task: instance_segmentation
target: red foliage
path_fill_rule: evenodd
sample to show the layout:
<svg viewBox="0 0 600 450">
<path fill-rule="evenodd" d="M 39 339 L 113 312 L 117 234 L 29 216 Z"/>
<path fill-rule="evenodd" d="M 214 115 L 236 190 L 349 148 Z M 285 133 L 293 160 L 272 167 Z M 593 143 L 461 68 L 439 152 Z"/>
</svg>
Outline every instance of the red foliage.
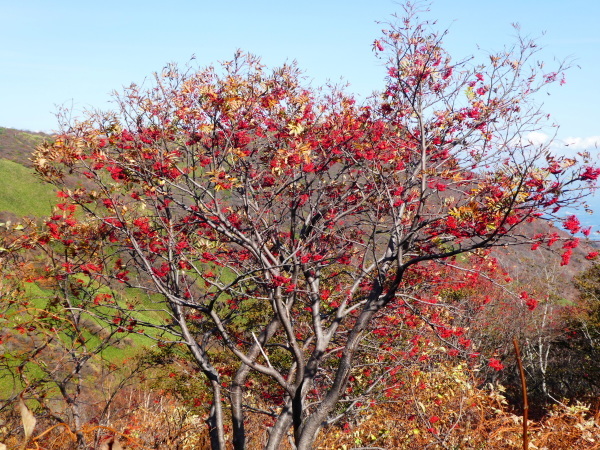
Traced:
<svg viewBox="0 0 600 450">
<path fill-rule="evenodd" d="M 92 116 L 71 126 L 53 143 L 38 148 L 35 163 L 39 174 L 61 187 L 64 172 L 83 175 L 95 188 L 68 192 L 57 213 L 47 224 L 50 237 L 77 249 L 69 225 L 76 223 L 73 211 L 80 205 L 90 223 L 99 224 L 96 237 L 132 267 L 82 266 L 78 269 L 128 283 L 130 270 L 168 320 L 158 326 L 185 342 L 212 386 L 215 399 L 212 421 L 222 412 L 222 387 L 234 389 L 229 376 L 219 372 L 208 342 L 227 349 L 229 357 L 238 364 L 242 387 L 250 375 L 271 381 L 261 393 L 263 400 L 297 409 L 315 403 L 315 409 L 295 411 L 313 435 L 298 439 L 314 440 L 316 432 L 340 399 L 355 393 L 359 386 L 350 375 L 366 339 L 372 339 L 387 378 L 393 383 L 398 360 L 431 360 L 432 337 L 421 331 L 429 326 L 452 346 L 447 353 L 468 352 L 475 360 L 480 353 L 465 328 L 443 308 L 466 292 L 473 295 L 466 311 L 479 311 L 489 300 L 473 288 L 491 283 L 498 266 L 485 249 L 519 243 L 552 245 L 561 238 L 556 234 L 527 236 L 520 224 L 550 219 L 557 208 L 576 204 L 586 192 L 569 188 L 572 184 L 599 178 L 595 168 L 581 169 L 573 159 L 548 155 L 549 145 L 533 151 L 518 131 L 537 127 L 543 116 L 529 104 L 531 97 L 557 76 L 545 74 L 524 75 L 520 69 L 536 48 L 526 41 L 514 56 L 503 51 L 490 57 L 488 67 L 452 63 L 438 36 L 426 32 L 410 13 L 406 21 L 385 31 L 373 48 L 387 58 L 387 77 L 380 96 L 363 106 L 340 89 L 323 92 L 304 86 L 298 69 L 292 65 L 268 72 L 256 57 L 239 53 L 221 68 L 183 73 L 170 65 L 147 91 L 132 85 L 118 100 L 121 114 Z M 563 264 L 567 264 L 578 241 L 570 238 L 564 245 Z M 582 229 L 575 215 L 562 222 L 573 235 Z M 536 310 L 538 302 L 524 293 L 521 298 L 529 310 Z M 474 253 L 471 269 L 456 259 Z M 188 323 L 191 317 L 202 317 L 202 325 Z M 551 176 L 542 176 L 539 167 L 547 167 Z M 213 431 L 223 437 L 223 425 Z"/>
</svg>

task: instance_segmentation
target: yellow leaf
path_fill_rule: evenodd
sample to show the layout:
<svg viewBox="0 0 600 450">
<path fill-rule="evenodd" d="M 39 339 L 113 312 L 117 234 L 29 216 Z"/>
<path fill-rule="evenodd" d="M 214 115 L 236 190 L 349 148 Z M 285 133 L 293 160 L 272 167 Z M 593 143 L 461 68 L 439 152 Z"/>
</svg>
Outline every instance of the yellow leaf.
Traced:
<svg viewBox="0 0 600 450">
<path fill-rule="evenodd" d="M 22 420 L 25 438 L 24 441 L 28 442 L 33 432 L 34 428 L 36 424 L 36 419 L 29 409 L 28 409 L 23 400 L 22 397 L 19 397 L 19 408 Z"/>
<path fill-rule="evenodd" d="M 304 130 L 304 127 L 300 124 L 289 124 L 288 127 L 289 130 L 291 135 L 296 136 L 300 135 Z"/>
<path fill-rule="evenodd" d="M 465 92 L 468 99 L 471 100 L 475 98 L 475 94 L 473 89 L 470 85 L 468 88 L 467 86 L 466 92 Z"/>
</svg>

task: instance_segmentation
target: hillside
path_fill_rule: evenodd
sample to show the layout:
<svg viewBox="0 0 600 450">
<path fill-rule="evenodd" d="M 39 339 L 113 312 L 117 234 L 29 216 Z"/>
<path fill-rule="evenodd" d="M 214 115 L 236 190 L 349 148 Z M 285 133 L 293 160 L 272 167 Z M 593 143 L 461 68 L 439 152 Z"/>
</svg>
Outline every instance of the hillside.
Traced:
<svg viewBox="0 0 600 450">
<path fill-rule="evenodd" d="M 36 146 L 47 140 L 51 140 L 52 136 L 44 133 L 25 131 L 8 128 L 0 127 L 0 158 L 9 160 L 31 168 L 30 154 L 34 151 Z"/>
<path fill-rule="evenodd" d="M 531 246 L 524 244 L 496 249 L 492 252 L 501 265 L 510 275 L 514 281 L 524 286 L 538 285 L 538 287 L 544 285 L 549 289 L 553 289 L 558 296 L 568 300 L 573 300 L 578 294 L 573 283 L 573 278 L 589 268 L 594 261 L 586 259 L 587 254 L 598 250 L 597 243 L 588 239 L 580 239 L 580 245 L 573 250 L 569 264 L 561 266 L 561 256 L 565 251 L 559 243 L 549 247 L 545 245 L 536 250 L 531 250 Z M 549 231 L 557 233 L 561 238 L 568 238 L 569 233 L 565 231 L 559 223 L 551 225 L 542 223 L 531 224 L 524 223 L 520 225 L 524 235 L 532 235 Z"/>
<path fill-rule="evenodd" d="M 55 199 L 54 189 L 43 183 L 36 178 L 29 159 L 36 146 L 46 140 L 51 139 L 50 135 L 0 127 L 0 221 L 15 220 L 20 217 L 42 217 L 51 214 L 52 203 Z"/>
<path fill-rule="evenodd" d="M 37 180 L 31 166 L 30 155 L 41 142 L 52 139 L 52 135 L 0 127 L 0 220 L 14 219 L 25 216 L 41 217 L 51 212 L 51 205 L 55 198 L 54 190 Z M 594 242 L 587 241 L 574 251 L 571 264 L 564 266 L 558 266 L 561 250 L 556 248 L 554 257 L 547 252 L 534 252 L 526 245 L 522 245 L 498 249 L 494 253 L 504 267 L 518 280 L 527 285 L 532 278 L 539 277 L 541 273 L 547 273 L 551 266 L 555 279 L 560 279 L 566 290 L 563 294 L 570 298 L 573 294 L 570 281 L 572 277 L 584 270 L 592 263 L 584 258 L 594 247 Z M 533 225 L 524 223 L 525 234 L 533 234 L 543 232 L 539 224 L 534 225 L 535 230 L 529 230 Z M 559 225 L 553 229 L 563 237 L 568 235 Z M 81 180 L 72 179 L 73 184 L 80 184 Z"/>
<path fill-rule="evenodd" d="M 512 433 L 514 441 L 519 440 L 521 430 L 513 413 L 519 410 L 519 384 L 512 369 L 515 365 L 510 340 L 511 336 L 522 336 L 525 362 L 530 379 L 531 411 L 542 417 L 547 406 L 538 381 L 542 379 L 554 390 L 578 399 L 594 389 L 585 385 L 580 391 L 560 389 L 556 385 L 581 378 L 571 361 L 582 361 L 587 349 L 565 348 L 562 329 L 567 308 L 576 305 L 577 293 L 570 280 L 592 264 L 585 257 L 592 249 L 587 242 L 574 250 L 569 266 L 559 265 L 564 248 L 543 246 L 538 252 L 523 244 L 494 249 L 493 254 L 507 273 L 499 282 L 504 290 L 494 291 L 498 301 L 481 314 L 473 308 L 480 293 L 493 295 L 494 286 L 484 281 L 450 291 L 445 299 L 456 314 L 453 324 L 464 343 L 473 341 L 484 356 L 476 370 L 465 369 L 469 363 L 453 366 L 444 347 L 428 349 L 423 359 L 408 360 L 403 349 L 405 336 L 421 334 L 425 340 L 435 342 L 438 337 L 425 321 L 420 326 L 414 320 L 408 329 L 399 324 L 395 350 L 410 370 L 401 371 L 392 388 L 386 389 L 381 405 L 373 403 L 368 417 L 357 415 L 353 424 L 353 434 L 340 433 L 334 425 L 323 433 L 324 448 L 342 448 L 341 440 L 351 436 L 354 443 L 374 441 L 389 448 L 399 448 L 409 435 L 415 440 L 413 448 L 425 448 L 427 440 L 438 435 L 413 432 L 419 424 L 411 407 L 391 409 L 386 399 L 393 394 L 395 405 L 411 405 L 416 402 L 429 412 L 421 418 L 423 430 L 430 430 L 433 423 L 449 437 L 462 413 L 464 398 L 472 407 L 464 414 L 480 419 L 469 419 L 464 429 L 478 439 L 498 435 L 497 428 Z M 0 369 L 0 390 L 14 398 L 24 385 L 24 381 L 14 382 L 13 372 L 23 372 L 19 358 L 27 362 L 25 375 L 50 388 L 48 397 L 61 407 L 52 407 L 69 420 L 69 400 L 61 404 L 61 395 L 53 387 L 57 376 L 69 377 L 66 354 L 82 362 L 81 397 L 77 399 L 88 422 L 81 428 L 90 441 L 96 439 L 101 406 L 111 413 L 101 420 L 107 430 L 130 430 L 133 424 L 148 423 L 147 436 L 165 427 L 159 417 L 180 417 L 170 410 L 160 410 L 155 419 L 148 420 L 149 411 L 137 408 L 131 400 L 143 395 L 166 408 L 172 403 L 174 411 L 189 411 L 206 414 L 204 407 L 210 401 L 203 385 L 194 384 L 199 378 L 185 351 L 152 345 L 162 337 L 151 328 L 162 319 L 152 298 L 122 285 L 101 287 L 85 283 L 93 277 L 77 276 L 69 286 L 67 298 L 85 303 L 94 317 L 107 314 L 104 309 L 94 309 L 107 296 L 117 298 L 125 318 L 114 316 L 111 320 L 91 319 L 83 313 L 75 320 L 61 320 L 48 325 L 48 336 L 53 336 L 58 326 L 64 327 L 60 339 L 49 339 L 43 352 L 29 347 L 31 335 L 42 340 L 49 309 L 52 319 L 71 309 L 70 304 L 61 304 L 60 283 L 54 285 L 46 273 L 42 273 L 35 284 L 28 284 L 18 308 L 11 309 L 0 331 L 0 343 L 6 356 L 3 374 Z M 56 198 L 52 189 L 37 179 L 28 159 L 35 146 L 51 136 L 0 127 L 0 221 L 25 216 L 42 217 L 49 213 Z M 506 396 L 515 410 L 496 408 L 498 398 L 476 386 L 473 379 L 502 382 L 507 388 Z M 554 359 L 549 361 L 549 375 L 540 372 L 535 355 L 536 348 L 527 343 L 542 335 Z M 516 297 L 503 294 L 510 291 L 540 293 L 541 307 L 525 308 Z M 44 399 L 37 405 L 30 399 L 42 429 L 50 429 L 52 422 L 42 407 Z M 547 232 L 549 224 L 524 224 L 521 229 L 523 236 Z M 197 432 L 198 448 L 206 448 L 206 430 Z M 555 324 L 546 325 L 545 311 L 557 311 Z M 2 401 L 10 406 L 10 401 L 0 397 L 0 419 L 7 420 L 9 409 L 2 410 Z M 216 346 L 211 356 L 222 358 L 224 368 L 230 361 Z M 564 238 L 569 237 L 559 224 L 550 229 Z M 0 442 L 17 442 L 13 437 L 0 432 Z M 120 396 L 109 397 L 121 391 L 131 404 L 123 407 Z M 563 433 L 579 438 L 573 425 Z M 491 355 L 497 366 L 486 365 L 484 358 Z M 438 390 L 426 391 L 424 379 Z M 552 300 L 549 309 L 543 309 L 545 297 Z M 569 446 L 552 448 L 582 448 L 570 441 Z M 68 182 L 74 185 L 82 182 L 74 177 Z M 67 448 L 67 440 L 53 448 Z M 123 323 L 127 323 L 133 333 L 127 334 Z M 89 275 L 97 269 L 87 263 Z M 456 417 L 456 422 L 449 426 L 448 417 Z M 71 439 L 55 432 L 54 438 Z M 461 277 L 461 272 L 447 272 L 452 276 Z M 381 432 L 381 422 L 391 431 Z M 175 448 L 170 440 L 166 446 L 157 448 Z M 517 425 L 507 429 L 506 421 Z M 136 329 L 141 323 L 148 331 Z M 508 369 L 497 373 L 499 365 Z M 169 400 L 169 395 L 185 401 Z M 69 342 L 69 333 L 77 338 Z M 136 355 L 148 353 L 147 359 Z M 37 262 L 29 265 L 35 271 Z M 400 389 L 405 384 L 412 389 Z"/>
<path fill-rule="evenodd" d="M 52 209 L 52 205 L 55 198 L 54 190 L 35 178 L 33 170 L 16 162 L 5 159 L 0 159 L 0 214 L 5 216 L 9 213 L 18 217 L 42 217 L 51 213 Z"/>
</svg>

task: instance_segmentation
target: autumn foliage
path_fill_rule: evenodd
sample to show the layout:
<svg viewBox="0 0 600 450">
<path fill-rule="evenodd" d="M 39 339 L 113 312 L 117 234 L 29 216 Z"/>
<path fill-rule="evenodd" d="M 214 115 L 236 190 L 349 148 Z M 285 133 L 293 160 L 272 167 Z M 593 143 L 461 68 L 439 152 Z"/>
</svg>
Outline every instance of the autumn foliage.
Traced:
<svg viewBox="0 0 600 450">
<path fill-rule="evenodd" d="M 388 70 L 379 92 L 361 104 L 340 88 L 308 88 L 294 64 L 269 71 L 255 56 L 240 53 L 219 67 L 196 70 L 167 66 L 147 87 L 132 85 L 117 97 L 114 112 L 92 114 L 65 126 L 54 142 L 40 146 L 33 157 L 39 176 L 58 187 L 60 200 L 44 231 L 31 236 L 31 246 L 45 250 L 54 260 L 52 276 L 58 281 L 75 280 L 86 289 L 85 304 L 98 320 L 111 324 L 109 336 L 137 332 L 165 346 L 182 346 L 196 369 L 188 375 L 206 382 L 211 404 L 206 420 L 211 448 L 244 448 L 250 439 L 246 426 L 259 420 L 268 428 L 261 446 L 276 449 L 290 437 L 299 449 L 314 448 L 317 434 L 371 407 L 375 416 L 409 378 L 417 362 L 429 368 L 419 378 L 425 386 L 457 355 L 476 361 L 481 353 L 468 334 L 470 320 L 492 300 L 480 290 L 494 291 L 499 270 L 490 249 L 517 245 L 561 247 L 562 263 L 567 264 L 582 228 L 575 216 L 563 220 L 570 237 L 549 232 L 529 233 L 523 224 L 549 221 L 565 206 L 575 206 L 589 191 L 600 174 L 582 155 L 581 161 L 552 154 L 548 144 L 534 145 L 526 136 L 544 125 L 544 115 L 535 104 L 535 95 L 560 78 L 561 68 L 547 73 L 534 64 L 536 44 L 521 38 L 510 51 L 490 54 L 484 62 L 453 61 L 443 48 L 442 38 L 409 7 L 404 18 L 389 25 L 373 48 Z M 447 407 L 418 412 L 414 422 L 429 423 L 424 432 L 441 443 L 461 419 L 454 399 Z M 531 291 L 509 296 L 525 313 L 538 307 Z M 135 288 L 144 300 L 118 299 L 110 289 Z M 484 363 L 492 370 L 502 370 L 502 362 L 492 353 Z M 67 175 L 79 177 L 80 184 L 65 183 Z M 454 381 L 465 384 L 463 374 Z"/>
</svg>

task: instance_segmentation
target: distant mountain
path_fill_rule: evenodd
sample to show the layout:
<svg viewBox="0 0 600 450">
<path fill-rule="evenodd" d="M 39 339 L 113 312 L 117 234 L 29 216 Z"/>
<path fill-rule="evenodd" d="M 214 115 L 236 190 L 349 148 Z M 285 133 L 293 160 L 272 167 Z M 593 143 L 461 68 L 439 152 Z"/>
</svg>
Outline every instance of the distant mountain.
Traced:
<svg viewBox="0 0 600 450">
<path fill-rule="evenodd" d="M 23 165 L 28 167 L 32 167 L 30 159 L 31 155 L 37 146 L 46 140 L 51 140 L 52 136 L 44 133 L 25 131 L 14 129 L 0 127 L 0 158 L 6 159 Z"/>
<path fill-rule="evenodd" d="M 597 243 L 585 238 L 579 233 L 580 245 L 572 251 L 569 264 L 561 265 L 562 255 L 566 251 L 560 241 L 550 247 L 545 244 L 540 246 L 538 250 L 532 250 L 531 244 L 522 244 L 494 249 L 493 254 L 497 259 L 503 269 L 507 271 L 512 279 L 523 287 L 530 286 L 540 288 L 544 286 L 552 290 L 556 296 L 571 300 L 575 299 L 578 294 L 573 283 L 572 279 L 591 266 L 593 261 L 586 258 L 591 252 L 598 251 Z M 524 222 L 519 227 L 523 234 L 529 236 L 541 233 L 556 233 L 562 239 L 568 239 L 573 237 L 561 227 L 557 225 L 552 225 L 546 222 L 528 223 Z"/>
</svg>

